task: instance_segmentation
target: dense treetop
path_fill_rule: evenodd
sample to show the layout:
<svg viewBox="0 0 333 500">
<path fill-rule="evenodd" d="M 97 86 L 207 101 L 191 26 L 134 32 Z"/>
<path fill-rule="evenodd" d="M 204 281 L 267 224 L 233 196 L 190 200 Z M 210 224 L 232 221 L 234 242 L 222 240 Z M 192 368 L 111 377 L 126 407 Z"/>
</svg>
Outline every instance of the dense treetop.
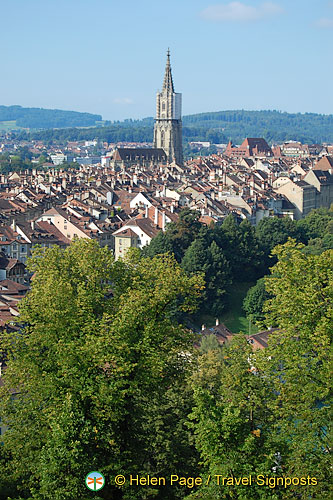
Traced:
<svg viewBox="0 0 333 500">
<path fill-rule="evenodd" d="M 202 277 L 191 270 L 184 270 L 169 253 L 146 257 L 133 250 L 122 260 L 115 262 L 108 248 L 101 249 L 95 241 L 75 240 L 67 249 L 38 249 L 28 266 L 34 274 L 32 290 L 22 301 L 20 309 L 23 325 L 20 333 L 0 334 L 0 348 L 8 357 L 0 395 L 0 415 L 9 428 L 0 439 L 0 500 L 87 500 L 92 497 L 83 483 L 88 471 L 98 470 L 106 477 L 106 486 L 94 497 L 98 500 L 182 500 L 289 500 L 323 500 L 332 497 L 330 447 L 330 339 L 332 332 L 332 249 L 318 255 L 306 255 L 302 245 L 290 240 L 274 249 L 276 263 L 265 280 L 271 297 L 266 308 L 266 321 L 279 327 L 271 335 L 266 350 L 253 351 L 243 334 L 236 335 L 223 347 L 209 337 L 196 349 L 200 338 L 177 322 L 177 311 L 192 312 L 203 287 Z M 204 482 L 197 488 L 175 485 L 129 486 L 129 475 L 168 477 L 172 474 L 187 477 L 201 477 Z M 234 479 L 251 475 L 263 478 L 262 484 L 236 485 Z M 194 228 L 197 221 L 185 214 L 175 236 L 189 224 Z M 128 479 L 122 487 L 115 486 L 115 474 L 122 474 Z M 279 479 L 297 478 L 287 486 L 274 483 Z M 218 485 L 214 475 L 230 478 L 227 483 Z M 199 254 L 202 237 L 199 229 L 200 238 L 195 240 Z M 209 260 L 217 251 L 213 240 Z M 233 225 L 229 219 L 227 230 L 231 233 Z"/>
<path fill-rule="evenodd" d="M 206 287 L 199 309 L 201 313 L 218 315 L 229 307 L 230 291 L 230 284 L 254 281 L 269 273 L 269 268 L 276 263 L 276 258 L 272 251 L 276 245 L 283 244 L 290 238 L 305 245 L 302 251 L 306 254 L 320 254 L 326 250 L 333 248 L 333 211 L 323 208 L 315 210 L 299 221 L 283 218 L 272 217 L 262 219 L 255 228 L 246 219 L 239 223 L 232 214 L 225 218 L 221 225 L 206 226 L 199 222 L 200 213 L 186 208 L 180 212 L 179 220 L 168 225 L 165 232 L 160 232 L 143 250 L 143 254 L 150 257 L 167 252 L 172 252 L 177 260 L 190 276 L 201 271 L 205 277 Z M 263 304 L 268 295 L 265 291 L 264 283 L 260 282 L 252 292 L 244 308 L 249 318 L 257 323 L 263 318 L 262 311 Z"/>
</svg>

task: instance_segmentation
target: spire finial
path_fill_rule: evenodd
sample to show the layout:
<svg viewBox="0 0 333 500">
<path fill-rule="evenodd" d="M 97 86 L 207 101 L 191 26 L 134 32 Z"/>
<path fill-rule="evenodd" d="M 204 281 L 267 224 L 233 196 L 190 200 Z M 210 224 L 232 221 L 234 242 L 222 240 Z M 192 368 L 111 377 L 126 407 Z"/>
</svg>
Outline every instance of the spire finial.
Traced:
<svg viewBox="0 0 333 500">
<path fill-rule="evenodd" d="M 170 58 L 170 50 L 168 47 L 167 54 L 167 59 L 165 73 L 163 85 L 163 89 L 170 90 L 168 91 L 174 92 L 174 88 L 173 83 L 171 71 Z"/>
</svg>

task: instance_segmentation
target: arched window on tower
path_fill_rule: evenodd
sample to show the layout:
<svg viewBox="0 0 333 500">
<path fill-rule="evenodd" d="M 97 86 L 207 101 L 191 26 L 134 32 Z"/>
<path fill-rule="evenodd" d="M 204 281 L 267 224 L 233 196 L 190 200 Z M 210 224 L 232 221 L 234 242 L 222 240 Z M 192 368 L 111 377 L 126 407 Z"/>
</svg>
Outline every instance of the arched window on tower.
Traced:
<svg viewBox="0 0 333 500">
<path fill-rule="evenodd" d="M 161 147 L 164 148 L 165 144 L 164 145 L 165 139 L 165 133 L 163 129 L 161 132 Z"/>
</svg>

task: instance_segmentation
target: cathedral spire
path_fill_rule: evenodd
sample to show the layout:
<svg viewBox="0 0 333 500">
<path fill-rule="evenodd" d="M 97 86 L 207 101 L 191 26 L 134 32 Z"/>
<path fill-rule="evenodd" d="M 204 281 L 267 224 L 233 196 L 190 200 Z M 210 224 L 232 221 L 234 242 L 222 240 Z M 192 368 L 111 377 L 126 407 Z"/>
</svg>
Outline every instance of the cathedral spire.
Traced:
<svg viewBox="0 0 333 500">
<path fill-rule="evenodd" d="M 170 52 L 168 48 L 166 65 L 162 91 L 157 93 L 156 104 L 156 116 L 154 128 L 154 148 L 163 149 L 166 154 L 169 163 L 176 161 L 177 165 L 182 165 L 183 161 L 182 146 L 182 131 L 181 108 L 181 94 L 175 92 L 173 82 L 170 61 Z"/>
<path fill-rule="evenodd" d="M 174 88 L 171 70 L 170 59 L 170 51 L 168 47 L 167 56 L 167 60 L 166 64 L 164 80 L 163 85 L 163 90 L 166 90 L 172 92 L 170 93 L 174 93 Z"/>
</svg>

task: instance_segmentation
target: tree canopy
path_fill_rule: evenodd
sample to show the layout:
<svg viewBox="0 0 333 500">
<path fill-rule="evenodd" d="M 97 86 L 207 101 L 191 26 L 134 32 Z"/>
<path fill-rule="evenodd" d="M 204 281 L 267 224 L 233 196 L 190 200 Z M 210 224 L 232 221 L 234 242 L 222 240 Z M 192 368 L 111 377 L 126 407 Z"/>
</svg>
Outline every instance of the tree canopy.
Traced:
<svg viewBox="0 0 333 500">
<path fill-rule="evenodd" d="M 20 321 L 25 325 L 21 334 L 7 337 L 2 342 L 8 356 L 4 387 L 1 392 L 1 414 L 9 429 L 4 435 L 6 462 L 3 466 L 8 484 L 15 484 L 23 498 L 59 500 L 88 497 L 83 480 L 89 470 L 99 470 L 109 477 L 128 472 L 166 475 L 177 469 L 189 474 L 196 466 L 195 453 L 189 453 L 188 432 L 184 424 L 190 408 L 190 400 L 186 395 L 186 374 L 190 366 L 188 359 L 193 348 L 193 335 L 174 320 L 174 307 L 191 312 L 203 287 L 201 278 L 187 276 L 171 256 L 158 256 L 152 259 L 144 259 L 134 252 L 126 261 L 114 263 L 108 250 L 99 248 L 97 243 L 79 239 L 64 251 L 57 248 L 38 250 L 30 263 L 30 269 L 34 274 L 32 290 L 22 302 Z M 109 481 L 101 493 L 101 498 L 142 498 L 142 491 L 139 487 L 135 493 L 126 484 L 122 490 Z M 170 498 L 166 489 L 160 498 Z"/>
</svg>

